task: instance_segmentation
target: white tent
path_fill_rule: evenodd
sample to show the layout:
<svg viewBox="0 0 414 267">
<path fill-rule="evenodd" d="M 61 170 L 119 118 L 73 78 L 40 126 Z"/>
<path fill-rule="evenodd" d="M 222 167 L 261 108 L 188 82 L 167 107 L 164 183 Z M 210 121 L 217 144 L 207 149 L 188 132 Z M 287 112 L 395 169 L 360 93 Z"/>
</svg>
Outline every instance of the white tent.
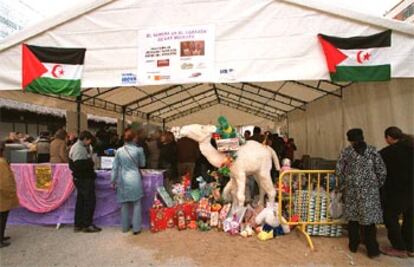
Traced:
<svg viewBox="0 0 414 267">
<path fill-rule="evenodd" d="M 20 90 L 21 64 L 21 42 L 43 46 L 74 47 L 87 47 L 82 85 L 84 89 L 82 103 L 87 106 L 85 111 L 112 116 L 125 110 L 129 115 L 174 125 L 180 125 L 194 122 L 213 123 L 218 114 L 224 114 L 236 125 L 247 123 L 273 128 L 288 116 L 289 135 L 296 136 L 300 152 L 332 157 L 343 144 L 343 133 L 348 127 L 361 126 L 368 131 L 368 141 L 380 145 L 382 140 L 381 133 L 384 125 L 395 124 L 410 132 L 414 132 L 412 120 L 401 114 L 412 114 L 408 109 L 413 106 L 414 48 L 414 26 L 383 18 L 379 18 L 331 7 L 312 0 L 228 0 L 178 0 L 174 1 L 128 0 L 96 0 L 36 25 L 13 36 L 0 45 L 0 90 Z M 214 25 L 215 30 L 214 43 L 214 75 L 197 83 L 180 84 L 149 86 L 141 82 L 138 75 L 136 84 L 125 86 L 122 82 L 122 74 L 139 74 L 139 47 L 143 45 L 139 35 L 144 30 L 171 27 L 183 27 L 190 25 Z M 329 77 L 323 54 L 316 37 L 318 33 L 344 37 L 373 34 L 386 29 L 393 30 L 391 47 L 388 55 L 392 68 L 392 82 L 353 84 L 338 84 L 327 81 Z M 67 102 L 14 91 L 1 91 L 0 96 L 25 101 L 57 107 Z M 354 106 L 365 106 L 369 113 L 363 119 L 344 116 L 349 110 L 360 110 Z M 321 136 L 321 131 L 328 131 L 321 142 L 313 142 Z M 383 123 L 370 122 L 375 117 L 384 118 Z M 315 131 L 311 128 L 320 121 L 324 123 Z M 224 76 L 222 70 L 231 70 L 233 74 Z M 384 105 L 380 110 L 371 107 L 379 104 Z M 75 110 L 76 105 L 68 104 L 68 109 Z M 383 116 L 384 109 L 391 114 L 387 117 Z M 353 96 L 355 102 L 351 103 L 346 99 Z"/>
</svg>

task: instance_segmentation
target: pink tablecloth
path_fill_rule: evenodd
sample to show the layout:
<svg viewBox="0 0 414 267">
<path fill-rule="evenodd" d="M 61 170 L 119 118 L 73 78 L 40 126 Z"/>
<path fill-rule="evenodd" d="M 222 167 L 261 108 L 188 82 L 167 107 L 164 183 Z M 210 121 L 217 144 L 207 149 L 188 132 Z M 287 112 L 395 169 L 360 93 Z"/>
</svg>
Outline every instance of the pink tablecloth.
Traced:
<svg viewBox="0 0 414 267">
<path fill-rule="evenodd" d="M 9 219 L 9 223 L 14 224 L 38 224 L 43 225 L 66 224 L 73 224 L 75 203 L 76 203 L 76 190 L 74 190 L 64 202 L 60 206 L 55 209 L 45 213 L 39 213 L 33 212 L 23 207 L 12 210 Z M 117 203 L 115 191 L 110 187 L 110 171 L 101 170 L 97 171 L 96 188 L 97 203 L 94 218 L 94 222 L 99 225 L 119 225 L 120 221 L 120 205 Z M 163 186 L 163 175 L 162 171 L 154 170 L 142 170 L 143 177 L 144 195 L 142 201 L 143 211 L 142 209 L 143 227 L 149 227 L 149 209 L 152 205 L 157 187 Z M 15 174 L 16 184 L 24 184 L 20 180 L 27 178 L 22 170 L 28 168 L 33 168 L 33 164 L 12 164 L 12 169 Z M 72 182 L 72 176 L 70 174 L 60 177 L 62 184 Z M 58 168 L 69 170 L 67 164 L 59 164 L 57 165 L 52 165 L 52 173 Z M 24 194 L 20 185 L 17 191 L 21 191 L 19 195 Z"/>
</svg>

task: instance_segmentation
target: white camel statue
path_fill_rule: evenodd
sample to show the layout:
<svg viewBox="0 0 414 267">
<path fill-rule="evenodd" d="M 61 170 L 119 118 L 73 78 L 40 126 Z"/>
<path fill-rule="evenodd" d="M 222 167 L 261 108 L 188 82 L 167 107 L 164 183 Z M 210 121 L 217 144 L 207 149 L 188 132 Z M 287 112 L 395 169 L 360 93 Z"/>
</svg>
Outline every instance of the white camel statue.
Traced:
<svg viewBox="0 0 414 267">
<path fill-rule="evenodd" d="M 276 192 L 271 179 L 270 173 L 272 166 L 272 159 L 278 171 L 280 168 L 279 159 L 273 149 L 266 145 L 253 141 L 247 141 L 243 146 L 242 144 L 237 152 L 237 157 L 230 167 L 230 180 L 223 191 L 223 195 L 226 199 L 230 194 L 234 205 L 235 203 L 236 207 L 244 207 L 245 197 L 246 176 L 253 175 L 258 183 L 260 192 L 259 205 L 264 206 L 264 200 L 266 193 L 272 206 L 273 206 L 275 199 Z M 214 148 L 210 142 L 212 133 L 216 131 L 215 125 L 206 125 L 192 124 L 181 128 L 181 135 L 191 138 L 199 143 L 200 151 L 213 166 L 220 168 L 226 159 L 225 155 Z"/>
</svg>

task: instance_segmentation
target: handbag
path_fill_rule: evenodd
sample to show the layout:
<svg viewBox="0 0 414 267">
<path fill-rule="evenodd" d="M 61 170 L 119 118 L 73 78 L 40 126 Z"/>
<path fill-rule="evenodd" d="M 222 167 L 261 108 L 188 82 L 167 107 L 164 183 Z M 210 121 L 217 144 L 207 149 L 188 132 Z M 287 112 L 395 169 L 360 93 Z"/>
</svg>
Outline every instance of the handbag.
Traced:
<svg viewBox="0 0 414 267">
<path fill-rule="evenodd" d="M 331 201 L 329 209 L 330 210 L 330 214 L 333 219 L 338 219 L 342 217 L 343 213 L 343 207 L 342 194 L 339 190 L 335 190 L 331 192 Z"/>
</svg>

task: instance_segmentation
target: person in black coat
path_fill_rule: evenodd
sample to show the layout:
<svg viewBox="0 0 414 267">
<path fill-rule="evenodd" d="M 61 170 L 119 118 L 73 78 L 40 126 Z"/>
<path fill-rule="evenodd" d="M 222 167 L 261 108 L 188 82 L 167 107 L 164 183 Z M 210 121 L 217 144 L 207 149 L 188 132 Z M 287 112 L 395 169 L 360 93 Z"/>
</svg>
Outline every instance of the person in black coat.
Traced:
<svg viewBox="0 0 414 267">
<path fill-rule="evenodd" d="M 100 231 L 102 229 L 93 224 L 93 217 L 96 204 L 95 185 L 96 174 L 94 170 L 94 163 L 92 159 L 92 153 L 93 153 L 91 144 L 94 138 L 92 134 L 87 131 L 83 131 L 80 135 L 78 140 L 72 147 L 69 153 L 69 166 L 72 172 L 74 184 L 77 190 L 77 197 L 75 210 L 74 229 L 75 232 L 95 233 Z"/>
<path fill-rule="evenodd" d="M 379 151 L 387 167 L 387 176 L 385 184 L 382 189 L 382 203 L 384 211 L 384 221 L 388 231 L 388 235 L 392 248 L 384 248 L 383 252 L 388 255 L 401 257 L 414 256 L 414 222 L 413 218 L 414 204 L 413 184 L 414 176 L 414 154 L 413 137 L 404 134 L 398 127 L 390 127 L 385 130 L 385 136 L 386 142 L 390 145 Z M 399 220 L 401 214 L 403 219 L 402 225 L 400 225 Z"/>
<path fill-rule="evenodd" d="M 177 177 L 177 165 L 176 148 L 176 144 L 174 136 L 172 132 L 166 132 L 161 135 L 160 155 L 159 162 L 159 168 L 165 170 L 165 180 L 166 190 L 170 190 L 173 183 L 178 182 Z"/>
</svg>

